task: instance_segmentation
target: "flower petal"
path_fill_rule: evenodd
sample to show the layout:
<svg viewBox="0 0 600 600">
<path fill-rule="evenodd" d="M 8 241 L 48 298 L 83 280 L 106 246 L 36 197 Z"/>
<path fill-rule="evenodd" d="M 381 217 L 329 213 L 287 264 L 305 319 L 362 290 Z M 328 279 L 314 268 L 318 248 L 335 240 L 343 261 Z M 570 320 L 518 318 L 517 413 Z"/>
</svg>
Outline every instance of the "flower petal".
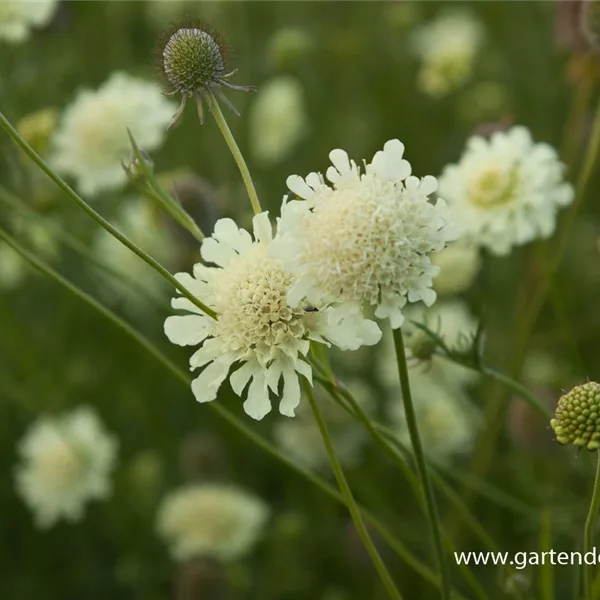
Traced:
<svg viewBox="0 0 600 600">
<path fill-rule="evenodd" d="M 263 370 L 254 373 L 252 381 L 248 390 L 247 400 L 243 404 L 244 411 L 253 419 L 260 420 L 272 410 L 265 374 Z"/>
<path fill-rule="evenodd" d="M 254 216 L 253 221 L 253 226 L 254 236 L 257 241 L 267 243 L 271 241 L 273 237 L 272 232 L 272 225 L 269 219 L 269 213 L 266 211 Z"/>
<path fill-rule="evenodd" d="M 299 405 L 301 396 L 299 380 L 294 368 L 289 364 L 282 372 L 284 381 L 283 386 L 283 391 L 279 406 L 279 410 L 282 415 L 290 417 L 295 416 L 295 408 Z"/>
<path fill-rule="evenodd" d="M 215 399 L 217 395 L 220 386 L 228 374 L 230 364 L 218 361 L 214 361 L 205 368 L 202 372 L 192 383 L 192 391 L 198 402 L 209 402 Z"/>
<path fill-rule="evenodd" d="M 164 326 L 164 330 L 167 337 L 172 343 L 182 346 L 191 345 L 197 345 L 203 342 L 209 333 L 210 327 L 210 322 L 204 317 L 197 315 L 187 315 L 183 316 L 169 316 L 165 321 Z"/>
</svg>

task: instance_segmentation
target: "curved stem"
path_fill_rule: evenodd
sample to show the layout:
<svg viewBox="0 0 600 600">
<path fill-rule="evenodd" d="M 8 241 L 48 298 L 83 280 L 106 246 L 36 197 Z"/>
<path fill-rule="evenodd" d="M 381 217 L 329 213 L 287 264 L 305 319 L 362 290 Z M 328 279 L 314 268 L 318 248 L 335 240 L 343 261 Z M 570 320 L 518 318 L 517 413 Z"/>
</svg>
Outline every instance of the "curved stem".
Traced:
<svg viewBox="0 0 600 600">
<path fill-rule="evenodd" d="M 322 437 L 324 444 L 333 472 L 358 533 L 377 570 L 390 598 L 397 600 L 403 600 L 373 543 L 368 532 L 337 457 L 325 422 L 314 397 L 313 389 L 307 381 L 303 379 L 303 386 Z"/>
<path fill-rule="evenodd" d="M 441 596 L 443 600 L 449 600 L 451 587 L 449 570 L 444 551 L 440 523 L 433 490 L 428 472 L 411 394 L 405 348 L 401 329 L 395 329 L 393 333 L 401 390 L 402 400 L 404 406 L 406 421 L 414 454 L 415 461 L 425 501 L 431 529 L 434 553 L 436 557 L 442 578 Z"/>
<path fill-rule="evenodd" d="M 595 480 L 589 511 L 586 519 L 584 531 L 584 559 L 586 553 L 590 552 L 592 548 L 592 540 L 594 527 L 600 505 L 600 453 L 596 452 L 597 456 L 597 462 Z M 593 573 L 593 567 L 586 564 L 583 560 L 583 567 L 584 597 L 587 600 L 592 600 L 591 578 Z"/>
<path fill-rule="evenodd" d="M 177 379 L 185 385 L 190 386 L 192 378 L 188 372 L 180 368 L 159 350 L 145 337 L 113 312 L 63 277 L 43 261 L 23 248 L 14 238 L 0 228 L 0 237 L 33 267 L 66 289 L 72 294 L 83 301 L 108 319 L 143 348 Z M 315 474 L 301 467 L 279 452 L 270 442 L 247 426 L 224 406 L 214 402 L 207 406 L 245 437 L 268 454 L 302 477 L 337 502 L 344 504 L 344 499 L 338 490 Z M 402 560 L 426 581 L 439 588 L 441 584 L 439 577 L 396 538 L 390 533 L 389 528 L 363 506 L 359 509 L 364 518 L 381 536 L 396 554 Z M 453 592 L 452 600 L 466 600 L 466 598 L 457 592 Z"/>
<path fill-rule="evenodd" d="M 38 155 L 9 122 L 0 111 L 0 126 L 40 169 L 80 208 L 114 237 L 138 256 L 168 281 L 185 297 L 206 314 L 212 318 L 216 318 L 216 313 L 185 288 L 174 276 L 157 261 L 132 242 L 85 202 L 65 181 L 52 170 L 42 158 Z"/>
<path fill-rule="evenodd" d="M 483 365 L 482 374 L 498 381 L 502 383 L 513 390 L 522 397 L 523 400 L 548 420 L 552 418 L 552 411 L 546 406 L 523 385 L 498 370 Z"/>
<path fill-rule="evenodd" d="M 221 132 L 238 167 L 248 194 L 252 205 L 253 212 L 257 214 L 263 211 L 247 165 L 221 110 L 217 100 L 211 92 L 210 101 L 210 109 Z"/>
</svg>

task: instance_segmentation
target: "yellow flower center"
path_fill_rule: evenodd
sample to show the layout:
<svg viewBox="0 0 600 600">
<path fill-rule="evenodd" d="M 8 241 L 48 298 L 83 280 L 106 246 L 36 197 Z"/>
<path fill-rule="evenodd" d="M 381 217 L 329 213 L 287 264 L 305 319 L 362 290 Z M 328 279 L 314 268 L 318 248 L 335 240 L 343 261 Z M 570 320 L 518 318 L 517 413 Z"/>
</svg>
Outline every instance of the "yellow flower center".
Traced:
<svg viewBox="0 0 600 600">
<path fill-rule="evenodd" d="M 469 187 L 469 195 L 472 202 L 478 206 L 484 208 L 490 208 L 508 203 L 514 200 L 516 189 L 519 183 L 519 176 L 516 168 L 513 168 L 506 172 L 496 168 L 492 168 L 483 171 L 476 175 L 471 181 Z"/>
</svg>

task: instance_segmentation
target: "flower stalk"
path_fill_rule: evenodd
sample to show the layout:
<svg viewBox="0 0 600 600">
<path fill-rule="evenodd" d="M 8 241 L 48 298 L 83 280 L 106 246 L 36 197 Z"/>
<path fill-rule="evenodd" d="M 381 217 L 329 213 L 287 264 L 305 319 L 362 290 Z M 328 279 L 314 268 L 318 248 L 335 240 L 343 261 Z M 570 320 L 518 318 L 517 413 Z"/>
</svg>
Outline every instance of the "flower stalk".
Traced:
<svg viewBox="0 0 600 600">
<path fill-rule="evenodd" d="M 449 600 L 451 587 L 449 570 L 444 550 L 440 523 L 433 489 L 427 467 L 411 394 L 407 362 L 402 330 L 399 328 L 392 331 L 396 353 L 398 370 L 406 419 L 414 455 L 417 471 L 422 488 L 431 530 L 434 552 L 442 578 L 441 596 L 443 600 Z"/>
<path fill-rule="evenodd" d="M 315 399 L 312 387 L 303 379 L 303 386 L 322 437 L 334 475 L 339 486 L 346 505 L 350 513 L 359 535 L 377 570 L 390 598 L 397 600 L 402 600 L 400 593 L 397 589 L 387 569 L 375 547 L 366 527 L 337 457 L 324 420 Z"/>
<path fill-rule="evenodd" d="M 592 540 L 594 527 L 600 506 L 600 453 L 596 452 L 597 458 L 597 462 L 595 479 L 589 511 L 586 519 L 584 531 L 584 554 L 591 551 L 592 547 Z M 591 582 L 595 567 L 584 564 L 583 569 L 584 595 L 586 600 L 591 600 L 593 599 Z"/>
<path fill-rule="evenodd" d="M 248 194 L 255 215 L 263 211 L 251 176 L 248 167 L 221 110 L 217 100 L 211 91 L 209 99 L 210 109 L 230 151 L 238 167 Z"/>
</svg>

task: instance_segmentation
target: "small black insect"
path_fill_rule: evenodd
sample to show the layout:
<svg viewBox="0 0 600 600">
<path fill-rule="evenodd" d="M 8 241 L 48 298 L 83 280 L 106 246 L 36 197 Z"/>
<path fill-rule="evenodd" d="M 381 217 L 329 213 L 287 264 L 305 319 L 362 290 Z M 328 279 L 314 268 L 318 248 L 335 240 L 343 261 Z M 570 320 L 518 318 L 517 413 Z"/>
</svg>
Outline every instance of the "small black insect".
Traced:
<svg viewBox="0 0 600 600">
<path fill-rule="evenodd" d="M 318 312 L 319 310 L 318 308 L 310 306 L 307 306 L 303 308 L 304 312 L 311 313 Z"/>
</svg>

